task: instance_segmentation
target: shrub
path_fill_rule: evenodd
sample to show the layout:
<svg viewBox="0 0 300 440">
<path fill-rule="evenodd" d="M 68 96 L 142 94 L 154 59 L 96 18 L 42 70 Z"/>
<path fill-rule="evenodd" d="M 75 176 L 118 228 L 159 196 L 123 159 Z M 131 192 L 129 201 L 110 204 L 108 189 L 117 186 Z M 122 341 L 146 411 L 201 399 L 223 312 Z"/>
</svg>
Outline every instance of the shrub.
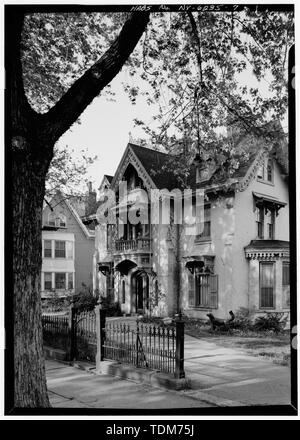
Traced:
<svg viewBox="0 0 300 440">
<path fill-rule="evenodd" d="M 253 329 L 258 331 L 262 331 L 266 330 L 273 331 L 276 333 L 282 332 L 284 330 L 286 323 L 287 318 L 282 319 L 283 317 L 283 313 L 270 312 L 266 312 L 266 314 L 262 316 L 257 317 L 254 323 L 253 328 Z"/>
<path fill-rule="evenodd" d="M 249 309 L 245 307 L 240 307 L 235 313 L 235 318 L 233 322 L 232 321 L 230 326 L 231 328 L 245 331 L 246 330 L 251 330 L 253 327 L 253 316 L 255 312 L 255 310 L 253 309 Z"/>
<path fill-rule="evenodd" d="M 109 298 L 102 296 L 101 297 L 101 302 L 102 306 L 106 311 L 106 316 L 110 317 L 113 316 L 122 316 L 122 313 L 120 305 L 118 302 L 111 302 Z"/>
<path fill-rule="evenodd" d="M 47 297 L 42 299 L 42 311 L 45 312 L 49 312 L 53 313 L 58 312 L 67 311 L 70 301 L 69 297 L 62 297 L 55 291 L 53 291 L 52 294 Z"/>
<path fill-rule="evenodd" d="M 94 309 L 96 305 L 98 300 L 97 296 L 93 295 L 91 288 L 86 286 L 83 283 L 83 290 L 77 294 L 72 297 L 72 301 L 74 306 L 79 312 L 86 311 L 90 311 Z"/>
</svg>

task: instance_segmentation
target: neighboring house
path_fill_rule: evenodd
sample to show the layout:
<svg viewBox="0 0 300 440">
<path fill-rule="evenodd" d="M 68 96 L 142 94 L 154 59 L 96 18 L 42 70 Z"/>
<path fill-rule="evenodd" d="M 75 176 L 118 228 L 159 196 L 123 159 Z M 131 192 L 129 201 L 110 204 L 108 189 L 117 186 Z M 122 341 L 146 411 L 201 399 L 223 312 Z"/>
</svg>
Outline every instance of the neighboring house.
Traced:
<svg viewBox="0 0 300 440">
<path fill-rule="evenodd" d="M 45 206 L 43 212 L 42 245 L 42 254 L 43 258 L 42 262 L 41 285 L 42 297 L 46 297 L 55 292 L 60 296 L 64 296 L 80 292 L 84 285 L 92 287 L 92 272 L 93 258 L 95 243 L 95 233 L 84 225 L 74 205 L 79 209 L 81 203 L 77 200 L 69 199 L 59 192 Z M 95 198 L 90 187 L 88 196 L 84 202 L 85 210 L 81 208 L 81 213 L 86 212 L 89 208 L 91 201 L 88 203 L 91 198 Z"/>
<path fill-rule="evenodd" d="M 119 219 L 117 225 L 98 224 L 95 229 L 94 286 L 103 295 L 120 303 L 123 313 L 129 314 L 142 313 L 157 316 L 172 315 L 180 310 L 191 317 L 204 318 L 210 310 L 216 317 L 227 317 L 229 310 L 237 311 L 241 307 L 263 311 L 289 311 L 289 202 L 287 178 L 287 164 L 275 148 L 269 153 L 259 146 L 247 157 L 241 157 L 239 165 L 231 177 L 224 180 L 223 167 L 219 167 L 197 155 L 191 166 L 189 184 L 192 189 L 201 188 L 205 191 L 204 215 L 200 232 L 187 236 L 185 226 L 174 224 L 128 224 L 121 227 Z M 132 144 L 128 144 L 114 177 L 104 183 L 117 193 L 119 181 L 126 181 L 130 190 L 134 190 L 125 205 L 120 197 L 114 207 L 119 217 L 125 207 L 134 206 L 136 193 L 142 189 L 149 193 L 153 189 L 173 189 L 179 186 L 176 176 L 168 167 L 169 155 Z M 148 211 L 150 219 L 152 208 L 149 204 Z"/>
</svg>

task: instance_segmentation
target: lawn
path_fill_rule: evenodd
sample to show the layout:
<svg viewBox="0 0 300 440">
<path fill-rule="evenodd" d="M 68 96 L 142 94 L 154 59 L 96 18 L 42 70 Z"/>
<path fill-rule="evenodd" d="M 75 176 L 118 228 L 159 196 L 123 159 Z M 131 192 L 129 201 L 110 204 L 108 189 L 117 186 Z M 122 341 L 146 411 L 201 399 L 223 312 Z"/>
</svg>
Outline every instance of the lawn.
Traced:
<svg viewBox="0 0 300 440">
<path fill-rule="evenodd" d="M 212 331 L 209 326 L 195 321 L 185 323 L 185 333 L 191 336 L 212 341 L 219 345 L 226 347 L 236 348 L 252 355 L 262 357 L 271 360 L 276 364 L 288 366 L 290 365 L 290 332 L 275 333 L 264 331 L 259 332 L 234 330 L 230 332 Z"/>
</svg>

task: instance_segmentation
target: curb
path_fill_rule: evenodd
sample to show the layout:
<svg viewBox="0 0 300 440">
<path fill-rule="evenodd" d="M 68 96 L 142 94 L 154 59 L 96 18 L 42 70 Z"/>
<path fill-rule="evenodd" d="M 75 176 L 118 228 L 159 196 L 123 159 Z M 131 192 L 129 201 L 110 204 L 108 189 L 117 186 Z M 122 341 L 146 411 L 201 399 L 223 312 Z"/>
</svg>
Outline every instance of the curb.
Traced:
<svg viewBox="0 0 300 440">
<path fill-rule="evenodd" d="M 48 346 L 44 346 L 43 349 L 45 359 L 51 359 L 56 360 L 60 362 L 64 362 L 65 363 L 70 364 L 70 361 L 68 359 L 68 353 L 64 350 L 56 348 L 53 348 Z"/>
<path fill-rule="evenodd" d="M 237 407 L 246 406 L 243 403 L 214 396 L 198 389 L 193 388 L 192 385 L 196 383 L 189 378 L 179 379 L 174 378 L 166 374 L 155 371 L 151 371 L 144 369 L 138 369 L 131 366 L 112 361 L 101 361 L 101 370 L 97 371 L 95 365 L 84 361 L 77 361 L 71 362 L 55 359 L 62 363 L 79 369 L 85 371 L 90 374 L 98 375 L 105 374 L 118 377 L 124 380 L 131 380 L 138 383 L 141 383 L 158 388 L 162 388 L 179 392 L 182 396 L 187 396 L 195 400 L 211 404 L 212 406 L 221 407 Z M 56 355 L 57 349 L 50 349 L 50 354 Z M 63 350 L 57 350 L 60 352 Z"/>
<path fill-rule="evenodd" d="M 155 387 L 160 387 L 173 390 L 185 390 L 190 389 L 190 381 L 188 378 L 178 379 L 172 377 L 166 374 L 141 368 L 135 368 L 129 365 L 123 364 L 113 361 L 102 361 L 101 364 L 100 371 L 95 369 L 96 367 L 86 362 L 80 362 L 76 361 L 71 364 L 75 367 L 94 374 L 106 374 L 133 381 Z"/>
<path fill-rule="evenodd" d="M 185 378 L 179 379 L 174 378 L 169 375 L 155 371 L 151 371 L 146 369 L 140 368 L 135 368 L 131 366 L 112 361 L 102 361 L 101 364 L 100 371 L 97 371 L 97 374 L 107 374 L 111 375 L 125 379 L 131 380 L 149 385 L 155 387 L 162 387 L 167 389 L 178 390 L 189 389 L 189 379 Z"/>
</svg>

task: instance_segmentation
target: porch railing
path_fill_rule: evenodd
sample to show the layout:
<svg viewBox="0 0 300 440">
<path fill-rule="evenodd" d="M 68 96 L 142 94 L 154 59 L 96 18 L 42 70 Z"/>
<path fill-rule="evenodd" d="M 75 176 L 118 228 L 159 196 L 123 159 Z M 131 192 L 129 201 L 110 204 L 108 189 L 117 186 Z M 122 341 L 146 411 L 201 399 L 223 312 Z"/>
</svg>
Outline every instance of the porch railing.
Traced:
<svg viewBox="0 0 300 440">
<path fill-rule="evenodd" d="M 136 238 L 138 239 L 126 240 L 116 240 L 115 243 L 115 250 L 116 252 L 137 251 L 149 251 L 150 249 L 150 239 L 148 238 Z"/>
</svg>

